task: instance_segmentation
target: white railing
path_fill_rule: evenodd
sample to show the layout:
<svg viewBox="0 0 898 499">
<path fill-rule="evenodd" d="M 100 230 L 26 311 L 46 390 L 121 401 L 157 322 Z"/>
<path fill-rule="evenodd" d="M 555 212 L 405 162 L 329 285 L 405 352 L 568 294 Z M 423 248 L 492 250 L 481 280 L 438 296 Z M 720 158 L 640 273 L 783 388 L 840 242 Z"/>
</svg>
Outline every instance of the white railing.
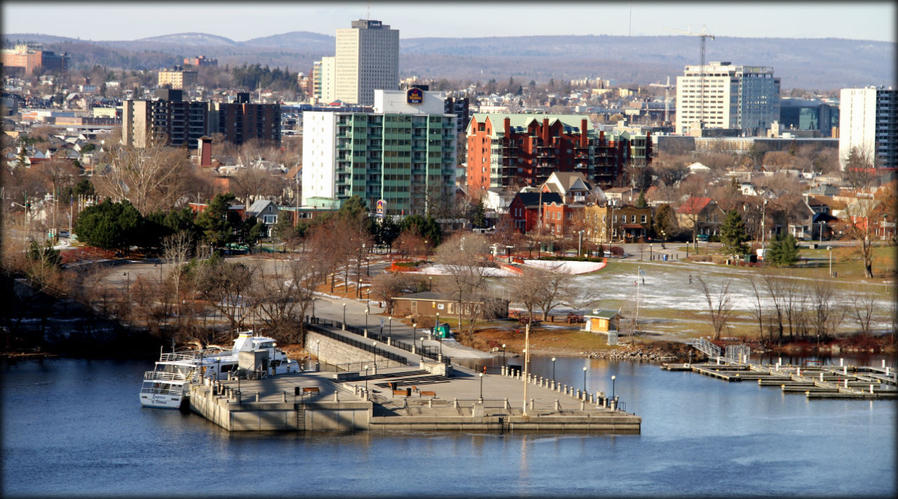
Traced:
<svg viewBox="0 0 898 499">
<path fill-rule="evenodd" d="M 188 361 L 193 360 L 197 357 L 195 353 L 162 353 L 159 360 L 163 362 L 168 361 Z"/>
<path fill-rule="evenodd" d="M 161 381 L 182 381 L 186 380 L 186 376 L 184 374 L 177 372 L 155 371 L 146 371 L 144 375 L 144 380 Z"/>
<path fill-rule="evenodd" d="M 698 338 L 691 340 L 688 344 L 700 351 L 710 358 L 715 358 L 721 356 L 721 349 L 716 345 L 712 343 L 705 338 Z"/>
</svg>

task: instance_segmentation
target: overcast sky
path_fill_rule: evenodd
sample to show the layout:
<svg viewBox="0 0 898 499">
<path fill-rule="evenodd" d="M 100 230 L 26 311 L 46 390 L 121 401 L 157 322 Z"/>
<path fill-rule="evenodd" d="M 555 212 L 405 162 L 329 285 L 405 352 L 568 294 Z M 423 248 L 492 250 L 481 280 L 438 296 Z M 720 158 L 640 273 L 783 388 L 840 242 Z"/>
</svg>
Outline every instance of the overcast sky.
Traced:
<svg viewBox="0 0 898 499">
<path fill-rule="evenodd" d="M 772 2 L 721 4 L 712 2 L 692 3 L 603 2 L 549 3 L 476 2 L 330 3 L 229 3 L 225 2 L 103 3 L 70 2 L 66 3 L 3 1 L 3 33 L 38 33 L 94 40 L 131 40 L 144 37 L 184 32 L 200 32 L 224 36 L 237 41 L 294 31 L 308 31 L 332 35 L 338 27 L 348 27 L 352 19 L 371 17 L 399 29 L 401 38 L 434 36 L 461 37 L 525 35 L 675 35 L 682 31 L 698 32 L 704 28 L 713 35 L 733 37 L 844 38 L 895 42 L 895 6 L 893 2 L 842 3 Z"/>
</svg>

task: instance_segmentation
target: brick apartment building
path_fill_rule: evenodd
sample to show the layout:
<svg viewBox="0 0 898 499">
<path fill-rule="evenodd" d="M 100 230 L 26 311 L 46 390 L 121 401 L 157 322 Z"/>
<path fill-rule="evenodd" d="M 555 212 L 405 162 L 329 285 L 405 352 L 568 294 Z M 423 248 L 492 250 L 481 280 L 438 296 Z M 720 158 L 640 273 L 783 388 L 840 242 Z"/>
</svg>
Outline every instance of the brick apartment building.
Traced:
<svg viewBox="0 0 898 499">
<path fill-rule="evenodd" d="M 467 184 L 469 193 L 476 194 L 492 187 L 504 187 L 524 185 L 538 185 L 546 181 L 552 172 L 580 172 L 590 182 L 603 187 L 612 186 L 631 159 L 631 135 L 607 136 L 603 131 L 596 132 L 587 117 L 574 115 L 481 114 L 473 114 L 467 129 Z"/>
</svg>

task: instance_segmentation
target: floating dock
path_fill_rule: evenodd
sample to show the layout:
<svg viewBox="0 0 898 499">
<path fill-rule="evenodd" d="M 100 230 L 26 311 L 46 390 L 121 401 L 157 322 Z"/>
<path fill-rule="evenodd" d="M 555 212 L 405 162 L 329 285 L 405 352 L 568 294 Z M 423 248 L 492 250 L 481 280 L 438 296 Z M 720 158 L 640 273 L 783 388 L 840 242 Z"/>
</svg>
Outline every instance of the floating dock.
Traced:
<svg viewBox="0 0 898 499">
<path fill-rule="evenodd" d="M 671 371 L 690 371 L 730 382 L 755 381 L 761 386 L 771 386 L 778 387 L 785 393 L 794 393 L 803 394 L 809 399 L 839 398 L 844 399 L 898 399 L 898 377 L 890 367 L 854 366 L 801 366 L 777 364 L 765 365 L 719 359 L 714 362 L 687 364 L 663 363 L 660 368 Z"/>
</svg>

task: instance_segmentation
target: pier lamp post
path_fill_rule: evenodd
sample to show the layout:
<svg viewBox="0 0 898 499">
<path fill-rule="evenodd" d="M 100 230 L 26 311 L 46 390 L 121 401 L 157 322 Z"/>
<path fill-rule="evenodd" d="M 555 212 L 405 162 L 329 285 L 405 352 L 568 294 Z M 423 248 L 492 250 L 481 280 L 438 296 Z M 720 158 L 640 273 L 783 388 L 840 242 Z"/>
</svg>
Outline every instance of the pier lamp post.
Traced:
<svg viewBox="0 0 898 499">
<path fill-rule="evenodd" d="M 556 360 L 558 360 L 554 357 L 551 358 L 552 364 L 552 379 L 555 380 L 556 380 L 555 374 L 556 376 Z"/>
<path fill-rule="evenodd" d="M 588 370 L 586 366 L 585 365 L 582 369 L 583 373 L 583 391 L 586 392 L 587 370 Z"/>
<path fill-rule="evenodd" d="M 366 305 L 365 314 L 365 327 L 364 332 L 366 337 L 367 337 L 368 327 L 368 317 L 370 310 L 370 305 Z"/>
<path fill-rule="evenodd" d="M 616 376 L 612 375 L 611 379 L 612 381 L 612 400 L 614 400 L 615 396 L 615 382 Z"/>
<path fill-rule="evenodd" d="M 372 341 L 371 346 L 372 344 L 373 362 L 373 367 L 376 371 L 376 341 Z"/>
<path fill-rule="evenodd" d="M 505 364 L 505 356 L 506 344 L 502 344 L 502 362 L 504 366 Z"/>
<path fill-rule="evenodd" d="M 342 304 L 343 312 L 342 328 L 345 332 L 346 328 L 346 306 L 347 304 L 345 302 Z"/>
<path fill-rule="evenodd" d="M 390 315 L 388 318 L 388 332 L 390 344 L 392 344 L 392 318 Z"/>
<path fill-rule="evenodd" d="M 428 276 L 428 280 L 429 284 L 428 291 L 432 291 L 432 284 L 433 280 L 432 276 Z"/>
<path fill-rule="evenodd" d="M 368 374 L 369 366 L 365 364 L 364 368 L 365 374 L 365 389 L 366 399 L 370 398 L 368 394 Z"/>
<path fill-rule="evenodd" d="M 479 399 L 482 403 L 483 399 L 483 379 L 484 375 L 481 371 L 481 373 L 479 373 L 480 381 L 480 395 Z"/>
<path fill-rule="evenodd" d="M 424 342 L 426 337 L 422 335 L 421 340 L 421 354 L 422 360 L 423 362 L 425 351 Z"/>
<path fill-rule="evenodd" d="M 316 370 L 320 372 L 320 340 L 315 340 L 316 346 Z"/>
</svg>

